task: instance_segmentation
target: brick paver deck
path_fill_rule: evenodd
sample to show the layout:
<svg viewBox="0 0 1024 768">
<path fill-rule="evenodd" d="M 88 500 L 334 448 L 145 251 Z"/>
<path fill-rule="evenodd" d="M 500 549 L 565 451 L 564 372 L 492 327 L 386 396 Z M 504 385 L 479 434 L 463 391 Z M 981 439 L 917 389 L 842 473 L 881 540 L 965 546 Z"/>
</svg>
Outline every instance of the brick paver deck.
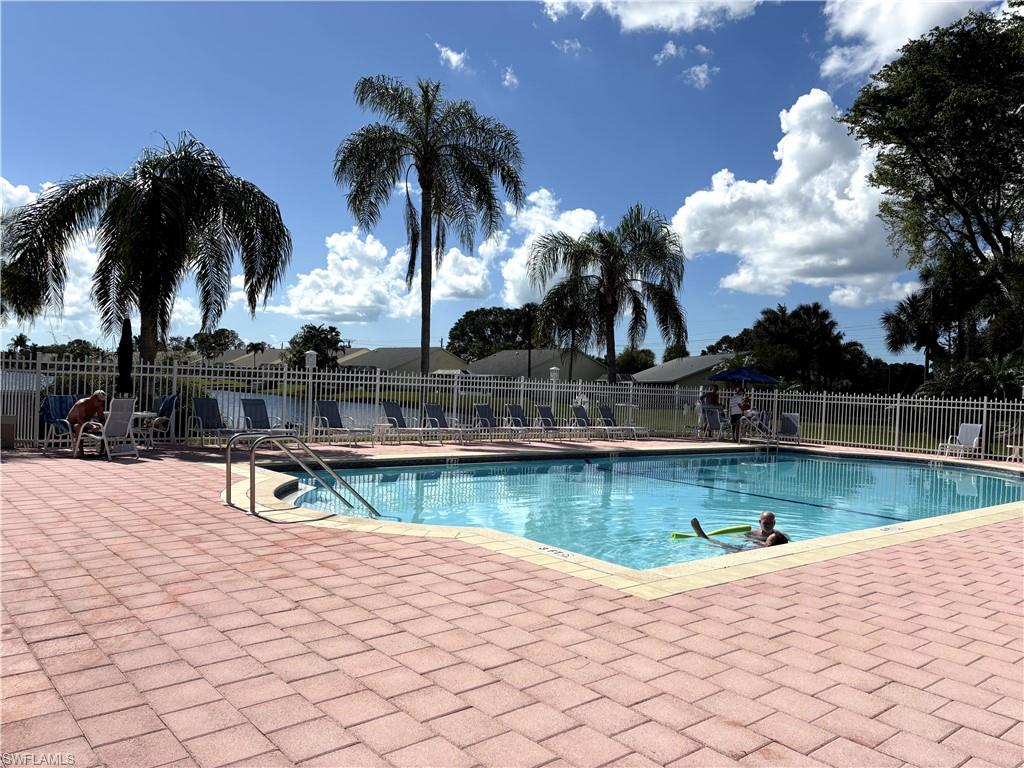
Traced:
<svg viewBox="0 0 1024 768">
<path fill-rule="evenodd" d="M 1024 756 L 1022 530 L 1019 520 L 870 552 L 649 602 L 454 540 L 401 538 L 265 523 L 218 503 L 223 477 L 217 467 L 157 453 L 137 463 L 12 456 L 3 464 L 2 750 L 36 757 L 73 755 L 75 766 L 247 765 L 400 766 L 647 766 L 652 765 L 1017 766 Z"/>
</svg>

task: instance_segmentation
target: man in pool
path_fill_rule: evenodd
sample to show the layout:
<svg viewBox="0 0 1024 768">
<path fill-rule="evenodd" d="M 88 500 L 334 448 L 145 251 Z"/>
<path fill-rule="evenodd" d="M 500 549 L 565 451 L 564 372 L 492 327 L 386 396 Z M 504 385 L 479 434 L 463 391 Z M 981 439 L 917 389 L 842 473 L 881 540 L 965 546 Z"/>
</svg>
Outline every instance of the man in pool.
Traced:
<svg viewBox="0 0 1024 768">
<path fill-rule="evenodd" d="M 760 532 L 765 532 L 765 515 L 771 515 L 770 528 L 763 539 L 758 539 L 753 531 L 746 534 L 749 541 L 759 546 L 774 546 L 789 543 L 788 537 L 780 531 L 774 530 L 774 513 L 767 512 L 761 515 L 761 528 Z M 731 552 L 745 551 L 751 548 L 713 539 L 706 534 L 697 518 L 692 518 L 691 526 L 698 537 L 702 538 Z"/>
<path fill-rule="evenodd" d="M 746 538 L 755 542 L 763 546 L 770 546 L 781 544 L 789 543 L 788 536 L 782 532 L 775 529 L 776 519 L 774 513 L 769 511 L 763 511 L 759 518 L 759 529 L 755 531 L 751 531 L 745 534 Z"/>
</svg>

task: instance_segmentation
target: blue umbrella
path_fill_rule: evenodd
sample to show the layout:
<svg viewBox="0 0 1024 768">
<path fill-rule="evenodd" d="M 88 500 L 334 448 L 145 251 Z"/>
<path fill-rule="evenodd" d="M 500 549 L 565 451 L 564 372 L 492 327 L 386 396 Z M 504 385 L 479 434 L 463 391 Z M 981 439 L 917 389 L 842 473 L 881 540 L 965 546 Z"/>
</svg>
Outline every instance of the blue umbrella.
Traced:
<svg viewBox="0 0 1024 768">
<path fill-rule="evenodd" d="M 774 385 L 779 383 L 777 380 L 752 368 L 741 367 L 727 370 L 720 372 L 709 377 L 708 381 L 719 382 L 736 382 L 743 383 L 747 382 L 758 384 Z"/>
</svg>

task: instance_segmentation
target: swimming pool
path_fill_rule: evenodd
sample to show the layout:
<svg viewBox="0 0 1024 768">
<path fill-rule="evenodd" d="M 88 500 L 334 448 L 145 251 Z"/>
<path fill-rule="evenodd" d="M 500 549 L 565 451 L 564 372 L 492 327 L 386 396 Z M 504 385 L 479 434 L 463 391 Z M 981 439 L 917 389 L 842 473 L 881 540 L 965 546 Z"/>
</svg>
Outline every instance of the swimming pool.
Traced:
<svg viewBox="0 0 1024 768">
<path fill-rule="evenodd" d="M 747 452 L 477 463 L 339 470 L 340 474 L 381 512 L 407 522 L 493 528 L 548 545 L 637 569 L 643 569 L 724 554 L 721 548 L 701 540 L 672 540 L 670 531 L 690 532 L 689 519 L 698 517 L 706 530 L 756 521 L 761 510 L 775 511 L 778 529 L 799 540 L 1024 500 L 1024 481 L 1016 475 L 896 461 L 842 458 L 793 452 L 770 455 Z M 312 488 L 298 498 L 300 505 L 344 513 L 337 501 L 323 488 Z M 741 544 L 740 536 L 726 539 Z"/>
</svg>

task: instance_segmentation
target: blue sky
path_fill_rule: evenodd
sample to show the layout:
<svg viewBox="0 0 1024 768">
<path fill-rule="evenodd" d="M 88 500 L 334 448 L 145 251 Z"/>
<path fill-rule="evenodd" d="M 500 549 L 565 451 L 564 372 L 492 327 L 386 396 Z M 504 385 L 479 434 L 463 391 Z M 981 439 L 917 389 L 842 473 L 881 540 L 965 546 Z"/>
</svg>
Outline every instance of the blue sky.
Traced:
<svg viewBox="0 0 1024 768">
<path fill-rule="evenodd" d="M 820 300 L 832 309 L 845 331 L 875 354 L 885 354 L 878 317 L 914 284 L 890 251 L 876 217 L 878 194 L 864 183 L 872 157 L 830 119 L 856 96 L 857 87 L 908 38 L 985 3 L 723 3 L 715 1 L 634 5 L 608 0 L 589 8 L 571 1 L 552 3 L 3 3 L 0 169 L 5 206 L 26 202 L 46 184 L 77 174 L 125 170 L 144 147 L 189 130 L 279 203 L 294 240 L 294 255 L 285 285 L 254 320 L 234 301 L 221 322 L 248 339 L 284 343 L 303 322 L 334 323 L 358 346 L 416 345 L 419 338 L 418 296 L 404 292 L 401 209 L 397 196 L 371 236 L 358 231 L 331 174 L 333 153 L 345 136 L 374 118 L 354 105 L 351 94 L 358 76 L 381 73 L 442 80 L 449 96 L 467 99 L 518 131 L 530 201 L 493 242 L 449 253 L 436 285 L 432 336 L 439 341 L 464 310 L 531 299 L 523 264 L 531 239 L 555 227 L 578 234 L 599 221 L 611 226 L 634 201 L 660 210 L 680 232 L 690 260 L 681 298 L 688 314 L 691 352 L 750 324 L 764 305 Z M 94 255 L 85 242 L 72 253 L 73 288 L 63 318 L 47 318 L 24 330 L 38 343 L 71 337 L 99 338 L 86 290 Z M 193 288 L 185 286 L 178 304 L 174 333 L 197 331 Z M 645 344 L 660 353 L 664 345 L 653 328 Z"/>
</svg>

